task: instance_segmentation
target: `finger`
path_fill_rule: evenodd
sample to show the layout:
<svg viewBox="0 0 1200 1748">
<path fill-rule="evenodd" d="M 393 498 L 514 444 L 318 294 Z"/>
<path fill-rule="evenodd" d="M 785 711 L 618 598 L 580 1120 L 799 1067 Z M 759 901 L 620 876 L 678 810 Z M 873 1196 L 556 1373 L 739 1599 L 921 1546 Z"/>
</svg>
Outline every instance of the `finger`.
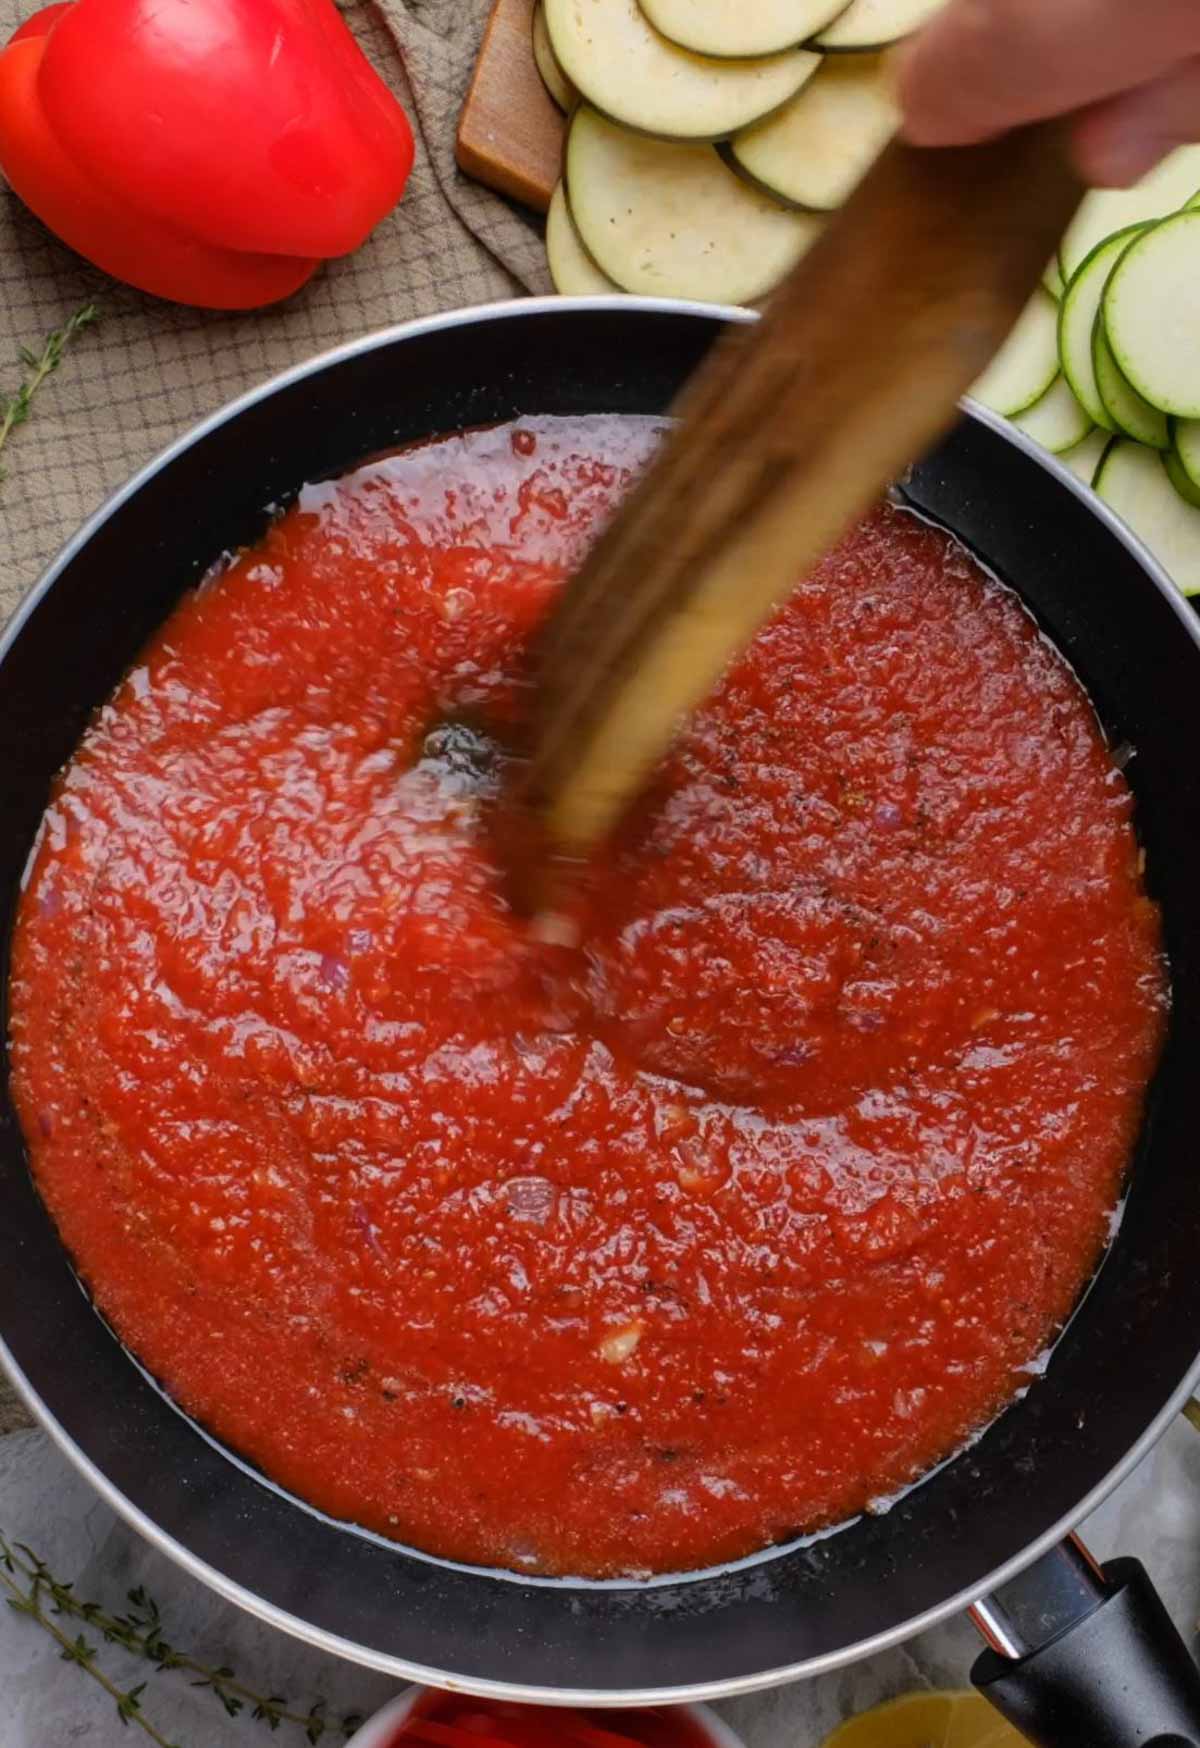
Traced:
<svg viewBox="0 0 1200 1748">
<path fill-rule="evenodd" d="M 1090 185 L 1125 187 L 1137 182 L 1177 145 L 1200 140 L 1200 55 L 1163 77 L 1092 108 L 1080 117 L 1072 133 L 1075 164 Z"/>
<path fill-rule="evenodd" d="M 1193 0 L 1091 0 L 954 0 L 912 43 L 900 62 L 898 81 L 906 137 L 915 144 L 967 144 L 996 135 L 1015 126 L 1082 108 L 1158 78 L 1183 58 L 1200 52 L 1200 6 Z"/>
</svg>

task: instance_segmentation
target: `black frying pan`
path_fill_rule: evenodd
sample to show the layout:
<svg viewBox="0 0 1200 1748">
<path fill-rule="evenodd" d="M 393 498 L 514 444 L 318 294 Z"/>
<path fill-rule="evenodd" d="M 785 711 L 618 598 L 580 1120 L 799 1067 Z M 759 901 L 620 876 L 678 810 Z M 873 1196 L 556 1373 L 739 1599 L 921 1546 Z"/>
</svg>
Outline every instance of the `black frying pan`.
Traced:
<svg viewBox="0 0 1200 1748">
<path fill-rule="evenodd" d="M 904 485 L 911 503 L 955 532 L 1020 592 L 1087 685 L 1111 738 L 1137 750 L 1129 768 L 1153 891 L 1164 907 L 1175 999 L 1169 1044 L 1157 1079 L 1119 1233 L 1040 1381 L 971 1448 L 912 1490 L 887 1514 L 720 1569 L 647 1583 L 536 1581 L 439 1562 L 326 1519 L 271 1485 L 173 1408 L 90 1307 L 31 1183 L 12 1106 L 0 1103 L 0 1321 L 9 1363 L 34 1409 L 111 1504 L 187 1569 L 263 1617 L 326 1648 L 395 1674 L 529 1699 L 574 1695 L 595 1703 L 715 1697 L 819 1672 L 888 1646 L 992 1592 L 978 1618 L 1002 1656 L 978 1670 L 1004 1708 L 1040 1740 L 1126 1747 L 1166 1732 L 1200 1745 L 1200 1678 L 1132 1563 L 1114 1563 L 1106 1582 L 1059 1540 L 1143 1455 L 1188 1395 L 1200 1349 L 1200 1209 L 1194 1092 L 1200 1059 L 1200 765 L 1195 750 L 1200 684 L 1199 625 L 1152 562 L 1093 498 L 999 421 L 974 411 Z M 662 410 L 718 332 L 721 315 L 699 307 L 599 300 L 533 302 L 435 319 L 363 341 L 292 372 L 210 420 L 146 470 L 81 532 L 49 570 L 0 646 L 0 930 L 6 940 L 21 876 L 52 777 L 152 629 L 222 550 L 252 539 L 297 486 L 399 442 L 532 413 Z"/>
</svg>

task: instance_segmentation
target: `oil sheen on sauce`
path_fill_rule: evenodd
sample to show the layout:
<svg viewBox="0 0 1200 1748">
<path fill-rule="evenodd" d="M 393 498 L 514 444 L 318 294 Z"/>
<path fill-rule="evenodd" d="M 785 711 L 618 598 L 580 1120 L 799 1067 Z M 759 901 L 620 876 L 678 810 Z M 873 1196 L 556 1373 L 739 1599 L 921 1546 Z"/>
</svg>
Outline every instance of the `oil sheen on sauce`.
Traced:
<svg viewBox="0 0 1200 1748">
<path fill-rule="evenodd" d="M 440 1555 L 529 1571 L 605 1575 L 696 1568 L 847 1517 L 923 1473 L 1011 1400 L 1095 1266 L 1137 1130 L 1168 1006 L 1158 912 L 1143 892 L 1130 795 L 1078 683 L 1012 596 L 942 534 L 882 507 L 802 583 L 682 736 L 647 800 L 589 872 L 576 949 L 536 942 L 510 916 L 483 822 L 498 773 L 487 729 L 517 710 L 530 633 L 662 429 L 651 420 L 525 421 L 397 456 L 315 489 L 183 602 L 92 725 L 52 795 L 22 901 L 11 990 L 15 1088 L 38 1184 L 89 1287 L 124 1339 L 184 1407 L 277 1480 L 319 1507 Z"/>
</svg>

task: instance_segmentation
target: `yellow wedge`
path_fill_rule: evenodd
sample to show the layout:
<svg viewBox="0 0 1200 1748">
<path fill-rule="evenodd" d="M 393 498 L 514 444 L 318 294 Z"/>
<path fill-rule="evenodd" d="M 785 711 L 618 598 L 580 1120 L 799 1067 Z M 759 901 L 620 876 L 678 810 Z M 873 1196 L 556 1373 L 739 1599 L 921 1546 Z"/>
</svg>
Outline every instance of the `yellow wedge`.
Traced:
<svg viewBox="0 0 1200 1748">
<path fill-rule="evenodd" d="M 916 1691 L 871 1709 L 845 1722 L 827 1738 L 822 1748 L 1028 1748 L 1028 1743 L 982 1696 L 970 1690 Z"/>
</svg>

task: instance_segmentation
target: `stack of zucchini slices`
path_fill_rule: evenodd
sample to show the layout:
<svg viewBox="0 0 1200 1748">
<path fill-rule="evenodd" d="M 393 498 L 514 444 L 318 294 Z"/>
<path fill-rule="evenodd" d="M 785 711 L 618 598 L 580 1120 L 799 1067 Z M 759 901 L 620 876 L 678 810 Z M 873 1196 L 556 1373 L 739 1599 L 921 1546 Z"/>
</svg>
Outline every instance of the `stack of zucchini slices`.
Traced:
<svg viewBox="0 0 1200 1748">
<path fill-rule="evenodd" d="M 569 114 L 563 179 L 554 193 L 546 243 L 553 282 L 567 296 L 619 291 L 732 304 L 753 304 L 769 293 L 818 235 L 826 214 L 841 204 L 893 131 L 897 116 L 881 53 L 932 15 L 945 0 L 538 0 L 534 21 L 534 56 L 551 95 Z"/>
<path fill-rule="evenodd" d="M 1135 189 L 1090 193 L 1066 233 L 1046 279 L 1000 356 L 973 392 L 1061 459 L 1141 536 L 1184 594 L 1200 596 L 1200 193 L 1200 146 L 1180 147 Z"/>
</svg>

